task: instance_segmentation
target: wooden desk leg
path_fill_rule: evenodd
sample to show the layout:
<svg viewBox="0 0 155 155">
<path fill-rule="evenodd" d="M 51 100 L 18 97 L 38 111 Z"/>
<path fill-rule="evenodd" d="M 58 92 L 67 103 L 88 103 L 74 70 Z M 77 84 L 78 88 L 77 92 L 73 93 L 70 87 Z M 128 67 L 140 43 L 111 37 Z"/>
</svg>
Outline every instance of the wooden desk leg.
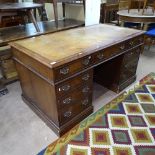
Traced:
<svg viewBox="0 0 155 155">
<path fill-rule="evenodd" d="M 40 29 L 33 14 L 32 9 L 29 9 L 28 11 L 28 15 L 30 19 L 34 25 L 38 33 L 39 31 L 40 33 Z"/>
<path fill-rule="evenodd" d="M 56 27 L 58 27 L 58 15 L 57 4 L 57 0 L 53 0 L 53 6 L 55 19 Z"/>
</svg>

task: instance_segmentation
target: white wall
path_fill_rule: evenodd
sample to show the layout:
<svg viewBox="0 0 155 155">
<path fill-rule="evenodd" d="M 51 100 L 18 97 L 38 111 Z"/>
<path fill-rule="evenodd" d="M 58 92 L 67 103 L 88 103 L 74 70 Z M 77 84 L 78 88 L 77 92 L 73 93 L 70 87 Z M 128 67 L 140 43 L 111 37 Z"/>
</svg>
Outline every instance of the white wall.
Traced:
<svg viewBox="0 0 155 155">
<path fill-rule="evenodd" d="M 99 24 L 100 14 L 100 10 L 101 0 L 86 0 L 86 8 L 85 21 L 85 25 L 87 26 L 97 24 Z"/>
</svg>

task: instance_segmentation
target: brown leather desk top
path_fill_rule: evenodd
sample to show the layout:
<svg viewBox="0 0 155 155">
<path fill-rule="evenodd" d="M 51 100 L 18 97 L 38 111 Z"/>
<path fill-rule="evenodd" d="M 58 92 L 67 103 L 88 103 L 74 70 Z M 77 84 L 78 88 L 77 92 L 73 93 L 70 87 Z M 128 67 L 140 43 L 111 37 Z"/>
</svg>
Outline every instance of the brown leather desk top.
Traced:
<svg viewBox="0 0 155 155">
<path fill-rule="evenodd" d="M 52 68 L 63 64 L 79 58 L 94 52 L 98 50 L 103 49 L 112 45 L 123 41 L 139 35 L 144 33 L 143 31 L 113 26 L 108 25 L 104 24 L 100 24 L 98 25 L 91 26 L 89 27 L 85 27 L 74 29 L 64 31 L 51 34 L 44 35 L 27 39 L 21 40 L 11 43 L 11 46 L 21 50 L 23 52 L 46 65 Z"/>
</svg>

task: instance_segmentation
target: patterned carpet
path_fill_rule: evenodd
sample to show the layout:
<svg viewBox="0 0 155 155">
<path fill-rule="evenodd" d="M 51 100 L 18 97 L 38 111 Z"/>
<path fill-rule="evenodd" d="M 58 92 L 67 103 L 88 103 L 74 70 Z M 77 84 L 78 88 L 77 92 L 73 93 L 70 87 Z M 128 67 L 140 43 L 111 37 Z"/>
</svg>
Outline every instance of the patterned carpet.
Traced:
<svg viewBox="0 0 155 155">
<path fill-rule="evenodd" d="M 123 93 L 105 106 L 93 114 L 76 126 L 65 135 L 50 145 L 45 149 L 37 155 L 155 155 L 155 73 L 151 73 L 140 81 L 127 91 Z"/>
</svg>

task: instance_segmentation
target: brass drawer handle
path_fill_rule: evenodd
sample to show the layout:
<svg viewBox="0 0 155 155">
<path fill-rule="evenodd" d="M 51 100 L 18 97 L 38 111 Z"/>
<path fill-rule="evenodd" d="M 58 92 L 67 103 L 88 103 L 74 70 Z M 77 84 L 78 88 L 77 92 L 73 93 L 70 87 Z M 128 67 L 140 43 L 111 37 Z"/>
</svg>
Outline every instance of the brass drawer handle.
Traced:
<svg viewBox="0 0 155 155">
<path fill-rule="evenodd" d="M 87 81 L 90 77 L 90 75 L 89 74 L 85 74 L 82 78 L 82 80 Z"/>
<path fill-rule="evenodd" d="M 89 101 L 90 100 L 86 99 L 82 102 L 82 105 L 86 106 L 87 104 L 88 106 Z"/>
<path fill-rule="evenodd" d="M 129 55 L 130 56 L 134 55 L 134 52 L 130 52 Z"/>
<path fill-rule="evenodd" d="M 60 74 L 61 74 L 65 75 L 69 73 L 69 68 L 67 67 L 63 67 L 65 68 L 60 69 Z"/>
<path fill-rule="evenodd" d="M 85 93 L 89 92 L 90 88 L 87 86 L 81 90 L 83 91 L 81 92 Z"/>
<path fill-rule="evenodd" d="M 133 46 L 134 44 L 134 42 L 132 40 L 129 44 L 131 45 L 129 46 Z"/>
<path fill-rule="evenodd" d="M 124 67 L 127 69 L 128 69 L 129 65 L 127 63 Z"/>
<path fill-rule="evenodd" d="M 144 42 L 143 38 L 139 38 L 139 42 L 142 43 L 140 42 Z"/>
<path fill-rule="evenodd" d="M 83 60 L 82 64 L 86 66 L 87 65 L 90 63 L 91 56 L 87 57 L 87 58 Z"/>
<path fill-rule="evenodd" d="M 72 100 L 72 99 L 73 98 L 69 97 L 63 100 L 63 104 L 70 104 Z"/>
<path fill-rule="evenodd" d="M 126 49 L 125 48 L 125 45 L 121 45 L 120 48 L 122 50 Z"/>
<path fill-rule="evenodd" d="M 71 111 L 68 111 L 64 113 L 64 117 L 67 118 L 71 117 L 72 113 Z"/>
<path fill-rule="evenodd" d="M 71 86 L 69 85 L 65 85 L 61 87 L 60 86 L 59 91 L 68 91 L 69 90 Z"/>
<path fill-rule="evenodd" d="M 104 58 L 104 54 L 103 53 L 99 53 L 98 55 L 97 53 L 97 58 L 100 60 Z"/>
</svg>

